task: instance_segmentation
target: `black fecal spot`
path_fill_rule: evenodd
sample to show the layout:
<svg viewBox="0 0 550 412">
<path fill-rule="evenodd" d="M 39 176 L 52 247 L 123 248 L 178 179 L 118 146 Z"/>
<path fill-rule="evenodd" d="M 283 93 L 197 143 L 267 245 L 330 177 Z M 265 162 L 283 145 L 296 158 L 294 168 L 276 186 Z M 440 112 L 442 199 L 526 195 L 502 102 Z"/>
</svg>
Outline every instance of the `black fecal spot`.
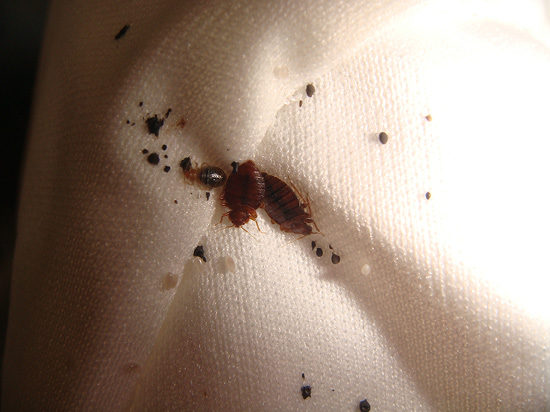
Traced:
<svg viewBox="0 0 550 412">
<path fill-rule="evenodd" d="M 232 173 L 235 174 L 236 174 L 239 166 L 239 163 L 235 161 L 234 160 L 231 164 L 232 168 L 233 168 Z"/>
<path fill-rule="evenodd" d="M 186 157 L 180 162 L 180 166 L 183 170 L 185 173 L 185 171 L 189 171 L 191 167 L 191 161 L 190 157 Z"/>
<path fill-rule="evenodd" d="M 371 407 L 367 399 L 365 399 L 361 401 L 359 405 L 359 410 L 362 412 L 369 412 L 371 409 Z"/>
<path fill-rule="evenodd" d="M 312 250 L 314 250 L 316 246 L 316 242 L 314 241 L 312 241 L 311 244 Z"/>
<path fill-rule="evenodd" d="M 332 255 L 331 260 L 333 264 L 337 264 L 340 263 L 341 258 L 339 257 L 341 256 L 334 254 L 336 253 L 332 253 Z"/>
<path fill-rule="evenodd" d="M 313 84 L 308 84 L 306 87 L 306 93 L 308 97 L 312 97 L 315 92 L 315 88 Z"/>
<path fill-rule="evenodd" d="M 130 28 L 130 25 L 126 24 L 117 34 L 116 33 L 115 40 L 118 40 L 124 36 L 129 28 Z"/>
<path fill-rule="evenodd" d="M 305 385 L 301 387 L 301 390 L 302 396 L 304 400 L 311 396 L 311 392 L 312 390 L 311 386 L 307 385 Z"/>
<path fill-rule="evenodd" d="M 205 193 L 207 201 L 209 200 L 210 196 L 210 192 L 207 192 Z"/>
<path fill-rule="evenodd" d="M 301 99 L 299 102 L 299 107 L 302 107 L 303 103 L 303 102 Z"/>
<path fill-rule="evenodd" d="M 386 132 L 381 132 L 379 135 L 379 139 L 380 143 L 385 145 L 386 144 L 388 143 L 389 137 Z"/>
<path fill-rule="evenodd" d="M 163 149 L 164 151 L 167 150 L 167 146 L 165 143 L 162 147 L 162 151 Z"/>
<path fill-rule="evenodd" d="M 132 122 L 130 126 L 135 126 L 136 123 L 134 121 L 133 124 Z"/>
<path fill-rule="evenodd" d="M 178 204 L 178 201 L 176 200 L 173 201 L 175 202 L 173 203 Z"/>
<path fill-rule="evenodd" d="M 157 165 L 159 164 L 160 160 L 160 158 L 158 154 L 156 153 L 151 153 L 147 158 L 147 160 L 150 164 Z"/>
<path fill-rule="evenodd" d="M 163 170 L 164 170 L 164 172 L 168 173 L 171 169 L 171 167 L 169 166 L 165 166 Z"/>
<path fill-rule="evenodd" d="M 201 258 L 204 262 L 207 262 L 207 259 L 205 258 L 203 246 L 201 245 L 200 245 L 196 247 L 193 253 L 193 256 Z"/>
<path fill-rule="evenodd" d="M 169 108 L 166 113 L 165 115 L 165 119 L 167 119 L 172 111 L 172 110 L 173 109 Z"/>
<path fill-rule="evenodd" d="M 432 196 L 430 192 L 426 192 L 425 196 L 428 201 L 431 197 Z"/>
<path fill-rule="evenodd" d="M 139 102 L 139 107 L 142 107 L 143 105 L 143 101 Z"/>
<path fill-rule="evenodd" d="M 150 152 L 146 149 L 143 149 L 142 152 L 144 154 L 146 154 Z"/>
<path fill-rule="evenodd" d="M 333 248 L 329 243 L 329 249 L 333 250 Z"/>
<path fill-rule="evenodd" d="M 154 117 L 150 117 L 145 120 L 148 130 L 150 134 L 155 134 L 158 138 L 160 129 L 162 127 L 164 123 L 164 119 L 160 118 L 156 115 Z"/>
<path fill-rule="evenodd" d="M 305 379 L 305 373 L 302 373 L 302 378 Z"/>
<path fill-rule="evenodd" d="M 128 120 L 126 120 L 126 124 L 130 124 L 130 121 Z"/>
<path fill-rule="evenodd" d="M 318 257 L 322 257 L 323 255 L 323 250 L 321 248 L 317 248 L 316 250 L 316 254 Z"/>
<path fill-rule="evenodd" d="M 168 158 L 168 155 L 164 154 L 166 155 L 162 156 L 166 159 Z"/>
</svg>

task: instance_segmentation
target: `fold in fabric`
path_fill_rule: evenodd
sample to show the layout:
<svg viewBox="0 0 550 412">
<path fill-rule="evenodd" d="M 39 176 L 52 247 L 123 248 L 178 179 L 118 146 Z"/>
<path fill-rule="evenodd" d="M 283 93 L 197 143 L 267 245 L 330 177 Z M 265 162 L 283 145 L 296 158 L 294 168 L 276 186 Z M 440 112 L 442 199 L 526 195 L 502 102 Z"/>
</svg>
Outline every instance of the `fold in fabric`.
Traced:
<svg viewBox="0 0 550 412">
<path fill-rule="evenodd" d="M 2 406 L 6 410 L 87 410 L 118 411 L 210 410 L 355 411 L 366 397 L 373 410 L 548 410 L 550 312 L 546 300 L 549 274 L 544 256 L 550 204 L 546 196 L 547 97 L 550 93 L 550 31 L 544 2 L 525 2 L 345 1 L 243 2 L 142 2 L 138 4 L 53 2 L 45 37 L 23 177 L 3 378 Z M 221 189 L 207 190 L 184 180 L 179 161 L 190 155 L 194 167 L 204 162 L 231 172 L 231 163 L 253 159 L 259 169 L 294 185 L 308 201 L 319 233 L 304 238 L 282 232 L 263 211 L 243 230 L 217 225 L 222 217 Z M 203 246 L 204 260 L 192 255 L 198 245 Z M 382 131 L 389 136 L 384 145 L 378 137 Z"/>
</svg>

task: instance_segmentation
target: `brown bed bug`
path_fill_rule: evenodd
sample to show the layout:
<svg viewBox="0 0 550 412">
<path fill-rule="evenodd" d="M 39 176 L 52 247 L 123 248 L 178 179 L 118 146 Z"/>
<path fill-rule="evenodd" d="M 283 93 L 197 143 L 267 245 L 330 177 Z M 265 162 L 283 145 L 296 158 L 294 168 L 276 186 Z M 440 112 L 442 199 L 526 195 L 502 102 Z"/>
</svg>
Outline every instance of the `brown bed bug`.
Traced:
<svg viewBox="0 0 550 412">
<path fill-rule="evenodd" d="M 265 192 L 265 183 L 261 173 L 255 165 L 253 161 L 249 160 L 241 165 L 235 162 L 232 163 L 233 170 L 227 180 L 224 193 L 221 195 L 222 205 L 231 210 L 222 216 L 222 221 L 224 216 L 228 217 L 234 227 L 241 227 L 251 219 L 255 221 L 257 216 L 256 209 L 262 205 Z"/>
<path fill-rule="evenodd" d="M 298 234 L 305 236 L 309 235 L 313 233 L 313 229 L 310 225 L 310 222 L 314 224 L 318 232 L 320 232 L 312 218 L 310 213 L 305 212 L 305 208 L 309 208 L 309 201 L 305 201 L 302 197 L 303 203 L 301 203 L 292 189 L 284 182 L 280 179 L 266 173 L 262 173 L 265 183 L 264 209 L 273 222 L 279 224 L 281 231 Z"/>
<path fill-rule="evenodd" d="M 204 188 L 209 189 L 220 187 L 226 182 L 227 178 L 226 173 L 220 168 L 208 165 L 204 163 L 199 167 L 192 168 L 190 156 L 180 161 L 180 166 L 183 170 L 184 178 L 192 184 L 197 183 Z"/>
</svg>

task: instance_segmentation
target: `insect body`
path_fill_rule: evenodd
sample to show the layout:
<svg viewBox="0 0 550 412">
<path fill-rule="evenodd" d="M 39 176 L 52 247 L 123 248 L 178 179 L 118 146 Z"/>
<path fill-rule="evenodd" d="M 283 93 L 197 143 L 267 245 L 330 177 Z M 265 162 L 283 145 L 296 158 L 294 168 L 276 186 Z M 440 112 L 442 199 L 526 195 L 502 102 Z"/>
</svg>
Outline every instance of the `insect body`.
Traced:
<svg viewBox="0 0 550 412">
<path fill-rule="evenodd" d="M 265 188 L 264 207 L 272 222 L 280 225 L 280 229 L 285 232 L 300 234 L 304 236 L 311 234 L 313 230 L 309 223 L 315 224 L 310 214 L 305 211 L 303 207 L 309 207 L 309 202 L 301 203 L 292 189 L 284 182 L 278 178 L 266 173 L 262 173 L 265 183 Z"/>
<path fill-rule="evenodd" d="M 220 168 L 203 164 L 201 167 L 191 168 L 191 160 L 189 156 L 181 161 L 180 165 L 183 170 L 184 178 L 192 183 L 196 182 L 200 185 L 208 189 L 216 188 L 222 186 L 225 182 L 227 178 L 226 173 Z"/>
<path fill-rule="evenodd" d="M 264 178 L 253 162 L 250 160 L 240 165 L 233 162 L 233 171 L 228 178 L 224 193 L 222 195 L 221 199 L 224 206 L 231 210 L 222 216 L 228 216 L 235 227 L 240 227 L 249 221 L 249 219 L 255 220 L 257 216 L 256 209 L 261 206 L 264 198 L 265 190 Z"/>
</svg>

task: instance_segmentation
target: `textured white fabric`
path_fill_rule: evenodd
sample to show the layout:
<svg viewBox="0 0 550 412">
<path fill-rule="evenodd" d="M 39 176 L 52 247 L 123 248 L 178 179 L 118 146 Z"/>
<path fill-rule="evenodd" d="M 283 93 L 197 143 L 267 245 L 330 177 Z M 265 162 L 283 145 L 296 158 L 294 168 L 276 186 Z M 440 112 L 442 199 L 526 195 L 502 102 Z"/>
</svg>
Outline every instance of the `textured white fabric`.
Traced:
<svg viewBox="0 0 550 412">
<path fill-rule="evenodd" d="M 53 2 L 44 47 L 22 189 L 2 396 L 4 410 L 199 411 L 356 411 L 365 396 L 376 411 L 549 410 L 550 324 L 547 253 L 550 203 L 546 196 L 550 168 L 547 161 L 550 42 L 548 3 L 536 1 L 328 1 L 262 2 L 236 1 Z M 187 156 L 230 170 L 230 162 L 253 159 L 261 170 L 293 182 L 310 199 L 315 219 L 322 233 L 292 242 L 259 210 L 260 234 L 251 222 L 246 231 L 216 227 L 222 213 L 218 189 L 207 202 L 204 191 L 184 183 L 178 161 Z M 160 119 L 172 108 L 157 137 L 149 133 L 144 120 L 156 114 Z M 148 163 L 142 149 L 161 154 L 159 166 Z M 196 245 L 204 245 L 207 264 L 191 256 Z M 311 397 L 303 400 L 300 386 L 311 385 Z M 390 136 L 386 146 L 377 141 L 382 130 Z M 311 247 L 312 239 L 325 253 L 319 258 Z M 304 93 L 309 82 L 316 87 L 312 98 Z M 114 37 L 126 23 L 131 27 L 116 41 Z M 331 252 L 341 255 L 340 264 L 331 263 Z"/>
</svg>

